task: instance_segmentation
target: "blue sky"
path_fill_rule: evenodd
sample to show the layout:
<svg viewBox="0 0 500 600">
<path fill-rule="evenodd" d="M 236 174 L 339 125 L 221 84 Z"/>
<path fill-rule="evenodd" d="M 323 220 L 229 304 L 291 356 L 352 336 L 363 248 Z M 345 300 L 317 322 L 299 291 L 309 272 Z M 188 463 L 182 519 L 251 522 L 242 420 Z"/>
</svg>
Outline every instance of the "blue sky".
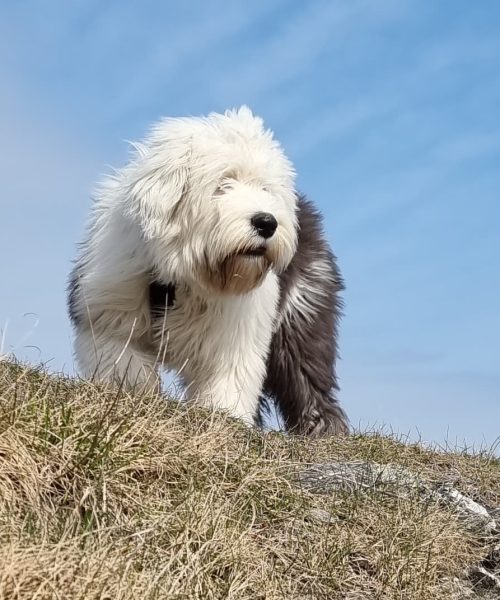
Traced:
<svg viewBox="0 0 500 600">
<path fill-rule="evenodd" d="M 3 332 L 3 351 L 14 351 L 21 358 L 72 372 L 71 333 L 65 310 L 65 281 L 88 210 L 91 189 L 110 165 L 121 165 L 129 153 L 125 141 L 142 137 L 151 122 L 163 115 L 199 114 L 247 103 L 272 127 L 296 166 L 300 188 L 316 201 L 325 215 L 326 229 L 346 279 L 346 315 L 342 327 L 340 371 L 343 402 L 354 425 L 381 427 L 438 443 L 492 444 L 500 433 L 500 5 L 497 1 L 348 0 L 232 2 L 90 1 L 4 1 L 0 3 L 0 231 L 0 326 Z"/>
</svg>

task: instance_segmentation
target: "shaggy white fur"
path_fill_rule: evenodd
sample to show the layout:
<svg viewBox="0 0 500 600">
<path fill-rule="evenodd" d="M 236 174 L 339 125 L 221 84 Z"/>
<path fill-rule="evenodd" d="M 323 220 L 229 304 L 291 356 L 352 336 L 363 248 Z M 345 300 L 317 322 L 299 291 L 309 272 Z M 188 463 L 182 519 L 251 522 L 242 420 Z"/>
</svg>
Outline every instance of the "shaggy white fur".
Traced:
<svg viewBox="0 0 500 600">
<path fill-rule="evenodd" d="M 159 384 L 158 365 L 180 372 L 191 400 L 226 410 L 249 423 L 254 419 L 266 372 L 266 360 L 275 327 L 279 294 L 278 275 L 287 267 L 295 253 L 297 241 L 296 194 L 294 184 L 294 170 L 270 131 L 265 130 L 261 119 L 254 116 L 247 107 L 202 118 L 165 119 L 156 125 L 144 143 L 135 145 L 133 160 L 101 186 L 94 201 L 88 234 L 73 273 L 70 289 L 70 311 L 76 329 L 75 354 L 81 373 L 88 378 L 156 388 Z M 153 318 L 148 291 L 152 281 L 175 285 L 175 304 L 159 319 Z M 261 213 L 273 216 L 277 223 L 276 232 L 263 232 L 251 220 Z"/>
</svg>

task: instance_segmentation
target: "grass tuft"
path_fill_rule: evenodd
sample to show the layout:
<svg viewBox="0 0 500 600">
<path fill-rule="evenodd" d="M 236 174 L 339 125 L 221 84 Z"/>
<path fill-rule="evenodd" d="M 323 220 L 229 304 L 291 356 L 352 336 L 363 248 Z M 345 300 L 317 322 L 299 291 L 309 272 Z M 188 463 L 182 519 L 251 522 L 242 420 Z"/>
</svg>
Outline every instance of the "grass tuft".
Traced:
<svg viewBox="0 0 500 600">
<path fill-rule="evenodd" d="M 456 515 L 441 506 L 411 494 L 399 497 L 376 490 L 359 493 L 313 494 L 297 486 L 295 475 L 311 463 L 346 460 L 398 463 L 432 481 L 453 481 L 457 488 L 485 505 L 500 505 L 500 461 L 487 454 L 438 452 L 375 434 L 313 441 L 250 430 L 225 416 L 183 406 L 160 397 L 139 397 L 0 361 L 0 598 L 141 599 L 165 598 L 186 599 L 365 599 L 410 600 L 451 598 L 450 582 L 484 554 L 483 543 L 464 530 Z"/>
</svg>

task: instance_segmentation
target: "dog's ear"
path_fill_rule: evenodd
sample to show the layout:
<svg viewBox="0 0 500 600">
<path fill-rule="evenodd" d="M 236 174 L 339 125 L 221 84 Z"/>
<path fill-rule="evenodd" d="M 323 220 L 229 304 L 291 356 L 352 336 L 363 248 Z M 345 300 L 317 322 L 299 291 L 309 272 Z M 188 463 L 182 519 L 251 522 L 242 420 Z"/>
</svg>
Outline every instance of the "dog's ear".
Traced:
<svg viewBox="0 0 500 600">
<path fill-rule="evenodd" d="M 160 145 L 152 145 L 147 148 L 142 148 L 131 169 L 132 180 L 128 191 L 130 212 L 135 214 L 138 218 L 144 235 L 150 239 L 164 235 L 169 223 L 171 223 L 187 189 L 190 157 L 190 147 L 185 144 L 165 143 Z"/>
</svg>

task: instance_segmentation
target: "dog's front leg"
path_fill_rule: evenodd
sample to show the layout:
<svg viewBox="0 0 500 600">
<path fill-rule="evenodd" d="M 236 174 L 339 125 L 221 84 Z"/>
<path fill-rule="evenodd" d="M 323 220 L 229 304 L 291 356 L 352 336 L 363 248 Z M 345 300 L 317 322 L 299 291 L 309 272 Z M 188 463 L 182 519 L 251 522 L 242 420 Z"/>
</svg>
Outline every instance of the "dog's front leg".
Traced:
<svg viewBox="0 0 500 600">
<path fill-rule="evenodd" d="M 155 392 L 160 390 L 160 382 L 155 363 L 154 355 L 145 352 L 136 347 L 135 341 L 111 335 L 106 332 L 99 333 L 87 328 L 77 327 L 75 339 L 75 355 L 81 376 L 103 383 L 113 383 L 121 386 L 128 390 Z"/>
<path fill-rule="evenodd" d="M 225 411 L 249 424 L 254 424 L 266 371 L 266 362 L 270 346 L 279 291 L 276 276 L 270 273 L 260 288 L 246 295 L 225 300 L 218 305 L 209 319 L 209 323 L 199 341 L 196 352 L 191 353 L 186 381 L 188 385 L 188 399 L 202 405 Z"/>
<path fill-rule="evenodd" d="M 252 372 L 242 365 L 231 364 L 215 370 L 210 374 L 205 373 L 205 381 L 199 381 L 196 386 L 195 380 L 188 388 L 188 400 L 196 404 L 226 412 L 232 416 L 240 419 L 249 425 L 253 424 L 256 416 L 260 389 L 264 378 L 263 365 L 253 365 L 259 368 Z"/>
</svg>

